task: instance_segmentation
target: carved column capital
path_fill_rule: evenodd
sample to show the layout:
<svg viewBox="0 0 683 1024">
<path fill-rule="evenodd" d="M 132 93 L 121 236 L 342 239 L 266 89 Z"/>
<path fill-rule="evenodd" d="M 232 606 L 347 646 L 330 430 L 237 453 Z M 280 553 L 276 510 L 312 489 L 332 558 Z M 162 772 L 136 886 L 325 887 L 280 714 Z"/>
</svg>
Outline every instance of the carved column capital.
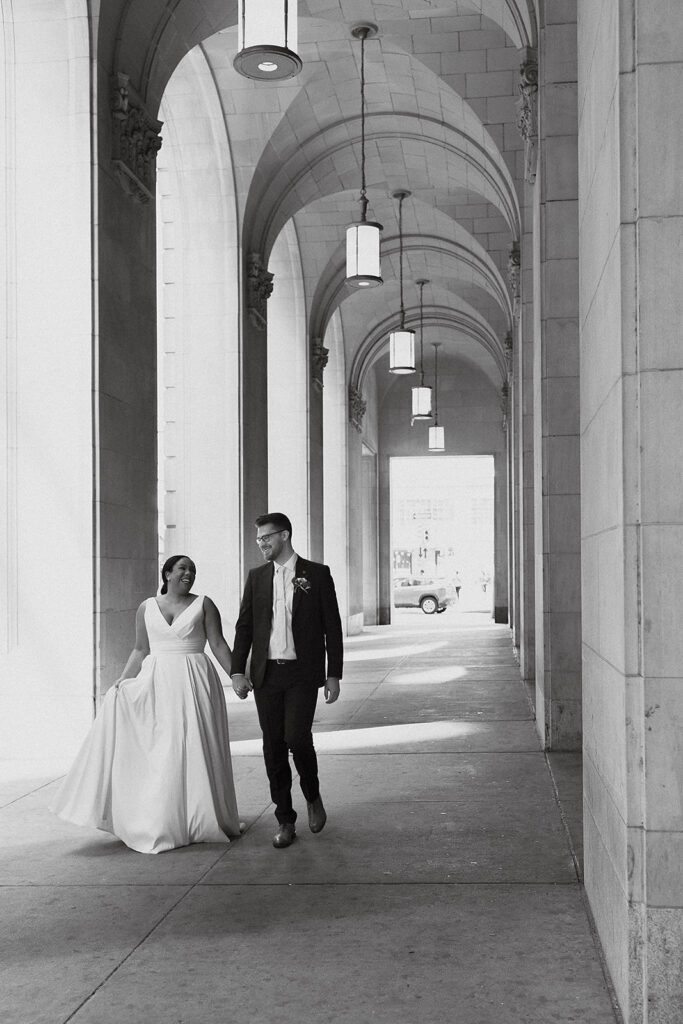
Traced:
<svg viewBox="0 0 683 1024">
<path fill-rule="evenodd" d="M 160 133 L 163 122 L 156 120 L 149 115 L 141 99 L 130 84 L 129 76 L 118 72 L 111 80 L 110 106 L 112 118 L 112 160 L 115 173 L 124 191 L 136 201 L 143 204 L 148 203 L 154 194 L 156 175 L 156 156 L 162 144 Z"/>
<path fill-rule="evenodd" d="M 518 87 L 520 95 L 516 105 L 517 109 L 516 124 L 524 143 L 525 159 L 525 180 L 531 184 L 535 183 L 536 173 L 538 133 L 538 64 L 536 51 L 532 48 L 527 48 L 524 61 L 520 67 L 520 78 Z"/>
<path fill-rule="evenodd" d="M 247 255 L 246 266 L 247 308 L 250 320 L 254 327 L 261 331 L 266 330 L 267 322 L 266 316 L 267 300 L 270 296 L 273 288 L 273 275 L 264 267 L 261 253 L 251 253 Z"/>
<path fill-rule="evenodd" d="M 349 420 L 358 432 L 362 434 L 363 426 L 363 420 L 367 407 L 367 403 L 363 398 L 361 390 L 352 383 L 349 387 Z"/>
<path fill-rule="evenodd" d="M 516 322 L 519 318 L 521 301 L 520 290 L 521 264 L 521 255 L 518 241 L 514 242 L 510 249 L 507 266 L 508 280 L 511 292 L 513 303 L 513 316 Z"/>
<path fill-rule="evenodd" d="M 324 385 L 323 380 L 323 374 L 328 362 L 329 355 L 329 351 L 323 344 L 321 338 L 313 338 L 311 344 L 311 377 L 313 386 L 318 390 L 322 391 Z"/>
</svg>

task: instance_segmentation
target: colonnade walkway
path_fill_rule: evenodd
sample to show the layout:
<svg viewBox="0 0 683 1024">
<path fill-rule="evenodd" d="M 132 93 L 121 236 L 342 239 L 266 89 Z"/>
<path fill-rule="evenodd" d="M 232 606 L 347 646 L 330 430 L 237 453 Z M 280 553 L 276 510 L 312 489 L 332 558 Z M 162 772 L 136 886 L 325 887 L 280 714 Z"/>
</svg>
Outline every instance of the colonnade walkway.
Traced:
<svg viewBox="0 0 683 1024">
<path fill-rule="evenodd" d="M 567 791 L 566 814 L 561 813 L 547 760 L 539 746 L 530 705 L 513 656 L 509 629 L 451 609 L 438 617 L 403 611 L 393 627 L 375 627 L 347 641 L 342 697 L 334 706 L 318 705 L 316 726 L 323 796 L 330 816 L 325 831 L 314 837 L 307 828 L 304 801 L 297 787 L 298 839 L 285 851 L 272 848 L 273 823 L 253 702 L 228 701 L 238 798 L 248 831 L 230 846 L 197 846 L 152 857 L 135 854 L 107 835 L 71 827 L 52 817 L 46 808 L 56 783 L 50 776 L 5 780 L 2 788 L 0 884 L 0 1017 L 11 1024 L 344 1024 L 613 1024 L 616 1020 L 576 870 L 580 860 L 575 756 L 556 755 L 556 777 Z"/>
</svg>

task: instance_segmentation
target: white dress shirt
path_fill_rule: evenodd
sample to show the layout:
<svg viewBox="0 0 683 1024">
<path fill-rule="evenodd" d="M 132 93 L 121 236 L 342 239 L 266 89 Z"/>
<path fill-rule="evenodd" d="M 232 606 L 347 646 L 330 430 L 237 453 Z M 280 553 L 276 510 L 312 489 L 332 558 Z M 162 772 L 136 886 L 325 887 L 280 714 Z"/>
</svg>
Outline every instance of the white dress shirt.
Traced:
<svg viewBox="0 0 683 1024">
<path fill-rule="evenodd" d="M 292 631 L 292 621 L 293 581 L 296 569 L 297 554 L 295 552 L 283 566 L 274 562 L 273 593 L 273 606 L 272 623 L 268 654 L 269 659 L 295 660 L 297 656 L 294 645 Z"/>
</svg>

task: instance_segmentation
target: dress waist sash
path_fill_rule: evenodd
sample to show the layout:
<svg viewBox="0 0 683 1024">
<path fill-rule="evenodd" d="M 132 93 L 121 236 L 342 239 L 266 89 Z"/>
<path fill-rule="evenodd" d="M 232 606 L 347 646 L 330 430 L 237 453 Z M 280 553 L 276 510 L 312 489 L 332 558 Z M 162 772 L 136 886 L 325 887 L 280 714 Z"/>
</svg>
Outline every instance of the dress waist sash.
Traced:
<svg viewBox="0 0 683 1024">
<path fill-rule="evenodd" d="M 205 653 L 206 640 L 190 641 L 180 641 L 171 641 L 156 643 L 151 647 L 150 652 L 151 656 L 156 656 L 168 654 L 184 654 L 188 655 Z"/>
</svg>

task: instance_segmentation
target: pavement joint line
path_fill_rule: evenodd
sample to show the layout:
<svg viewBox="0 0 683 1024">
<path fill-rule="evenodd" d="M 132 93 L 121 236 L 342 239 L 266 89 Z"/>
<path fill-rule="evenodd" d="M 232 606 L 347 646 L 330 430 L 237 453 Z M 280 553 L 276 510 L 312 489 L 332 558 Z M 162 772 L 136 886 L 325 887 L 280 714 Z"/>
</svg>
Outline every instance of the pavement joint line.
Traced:
<svg viewBox="0 0 683 1024">
<path fill-rule="evenodd" d="M 74 1019 L 80 1011 L 107 983 L 166 919 L 195 887 L 199 885 L 200 878 L 186 888 L 172 905 L 113 968 L 61 1023 L 66 1024 Z M 206 874 L 211 868 L 207 868 Z M 215 863 L 221 858 L 219 857 Z"/>
<path fill-rule="evenodd" d="M 0 889 L 108 889 L 125 888 L 129 889 L 174 888 L 185 887 L 185 891 L 171 908 L 149 931 L 97 987 L 101 987 L 158 926 L 197 885 L 226 888 L 313 887 L 343 888 L 394 885 L 392 886 L 506 886 L 523 888 L 575 888 L 580 891 L 584 887 L 573 878 L 566 880 L 536 880 L 532 881 L 496 879 L 459 880 L 435 879 L 414 880 L 408 879 L 392 879 L 349 881 L 256 881 L 252 880 L 232 881 L 203 881 L 206 874 L 214 868 L 214 864 L 203 873 L 202 877 L 193 883 L 129 882 L 105 883 L 53 883 L 0 885 Z M 97 989 L 95 989 L 72 1014 L 80 1010 Z M 64 1024 L 71 1019 L 66 1017 Z"/>
<path fill-rule="evenodd" d="M 347 750 L 333 751 L 328 750 L 316 751 L 318 758 L 342 756 L 368 757 L 381 756 L 451 756 L 455 755 L 470 756 L 481 754 L 499 755 L 504 754 L 534 754 L 544 756 L 544 751 L 540 748 L 530 748 L 521 750 L 503 750 L 499 749 L 483 750 L 397 750 L 383 750 L 369 751 L 365 750 L 351 751 Z M 515 721 L 528 721 L 528 719 L 521 719 Z M 323 732 L 316 735 L 329 735 Z"/>
<path fill-rule="evenodd" d="M 458 754 L 470 756 L 481 754 L 499 755 L 504 754 L 543 754 L 543 750 L 532 748 L 524 750 L 473 750 L 469 751 L 455 750 L 428 750 L 394 751 L 388 750 L 368 752 L 342 750 L 338 751 L 316 751 L 319 760 L 325 757 L 350 756 L 410 756 L 443 755 L 452 756 Z"/>
<path fill-rule="evenodd" d="M 583 883 L 579 880 L 579 894 L 586 914 L 593 943 L 600 965 L 614 1016 L 615 1024 L 626 1024 L 620 1007 L 614 984 L 612 980 L 602 945 L 599 938 L 596 924 Z"/>
<path fill-rule="evenodd" d="M 63 1021 L 62 1024 L 69 1024 L 86 1004 L 96 995 L 154 932 L 196 887 L 199 886 L 208 873 L 214 869 L 218 864 L 229 852 L 233 844 L 229 843 L 225 849 L 221 850 L 216 858 L 201 874 L 195 881 L 186 888 L 172 905 L 155 923 L 115 966 L 95 987 Z M 261 813 L 254 821 L 258 821 L 268 808 L 267 804 Z"/>
<path fill-rule="evenodd" d="M 550 759 L 549 752 L 544 750 L 543 753 L 551 783 L 554 796 L 572 859 L 582 905 L 586 915 L 593 942 L 600 964 L 615 1020 L 615 1024 L 624 1024 L 624 1019 L 620 1009 L 615 989 L 598 934 L 593 914 L 588 900 L 582 875 L 582 870 L 573 840 L 569 823 L 564 811 L 557 783 Z"/>
<path fill-rule="evenodd" d="M 61 773 L 60 775 L 52 778 L 33 789 L 27 792 L 22 793 L 21 795 L 1 805 L 0 806 L 0 811 L 1 811 L 27 797 L 36 793 L 64 777 Z"/>
<path fill-rule="evenodd" d="M 412 887 L 429 886 L 465 887 L 504 886 L 519 888 L 564 889 L 575 889 L 579 891 L 582 887 L 573 879 L 565 881 L 557 880 L 527 882 L 518 880 L 428 880 L 385 879 L 351 882 L 329 881 L 285 882 L 275 881 L 267 882 L 253 881 L 231 882 L 214 882 L 210 881 L 196 884 L 205 886 L 231 888 L 247 887 L 252 888 L 269 888 L 276 887 L 299 888 L 340 888 L 394 886 Z"/>
<path fill-rule="evenodd" d="M 566 815 L 565 815 L 560 796 L 558 787 L 549 757 L 549 751 L 542 751 L 551 783 L 554 798 L 559 814 L 573 862 L 578 882 L 583 885 L 582 871 L 578 856 L 573 842 L 572 835 Z"/>
<path fill-rule="evenodd" d="M 358 706 L 355 711 L 352 711 L 347 721 L 352 722 L 360 712 L 367 702 L 373 696 L 386 680 L 393 670 L 393 669 L 384 674 L 382 679 L 378 681 L 371 691 L 365 697 L 361 699 Z M 350 683 L 347 685 L 351 686 L 354 684 Z"/>
</svg>

